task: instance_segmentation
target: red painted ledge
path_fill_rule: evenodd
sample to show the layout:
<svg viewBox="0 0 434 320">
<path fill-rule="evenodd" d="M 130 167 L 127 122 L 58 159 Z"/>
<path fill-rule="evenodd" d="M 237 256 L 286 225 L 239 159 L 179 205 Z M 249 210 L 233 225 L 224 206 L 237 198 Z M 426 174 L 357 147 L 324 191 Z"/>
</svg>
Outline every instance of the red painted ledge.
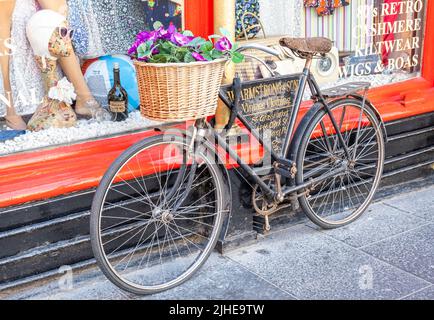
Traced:
<svg viewBox="0 0 434 320">
<path fill-rule="evenodd" d="M 153 130 L 143 132 L 60 147 L 11 155 L 0 157 L 0 207 L 14 206 L 28 202 L 46 199 L 92 188 L 97 186 L 103 174 L 114 160 L 126 149 L 137 141 L 155 134 Z M 409 117 L 434 111 L 434 89 L 429 81 L 420 78 L 401 83 L 370 90 L 369 96 L 380 112 L 385 122 Z M 303 108 L 303 113 L 309 108 L 310 103 L 304 103 Z"/>
<path fill-rule="evenodd" d="M 0 157 L 0 207 L 6 207 L 54 197 L 95 187 L 110 164 L 125 149 L 137 141 L 155 133 L 151 131 L 144 132 L 72 145 Z M 422 68 L 422 78 L 415 79 L 400 83 L 373 89 L 369 92 L 369 97 L 378 109 L 386 122 L 409 117 L 434 111 L 434 1 L 427 1 L 426 30 L 424 37 L 424 48 Z M 196 33 L 204 36 L 213 33 L 213 0 L 186 0 L 186 27 Z M 303 106 L 305 112 L 310 104 L 306 102 Z"/>
</svg>

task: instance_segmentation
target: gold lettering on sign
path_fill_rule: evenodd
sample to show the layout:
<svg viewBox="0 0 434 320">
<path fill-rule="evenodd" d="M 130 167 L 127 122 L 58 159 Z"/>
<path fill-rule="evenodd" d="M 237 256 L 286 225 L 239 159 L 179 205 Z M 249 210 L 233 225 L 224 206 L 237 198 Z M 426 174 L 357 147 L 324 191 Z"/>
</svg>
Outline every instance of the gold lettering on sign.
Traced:
<svg viewBox="0 0 434 320">
<path fill-rule="evenodd" d="M 246 84 L 241 93 L 241 106 L 243 113 L 247 118 L 253 127 L 259 131 L 263 135 L 267 134 L 271 136 L 272 147 L 275 152 L 280 152 L 281 146 L 289 125 L 295 92 L 296 92 L 299 86 L 299 79 L 292 79 L 288 80 L 277 80 L 254 84 Z M 229 100 L 234 101 L 234 95 L 232 90 L 227 92 Z"/>
</svg>

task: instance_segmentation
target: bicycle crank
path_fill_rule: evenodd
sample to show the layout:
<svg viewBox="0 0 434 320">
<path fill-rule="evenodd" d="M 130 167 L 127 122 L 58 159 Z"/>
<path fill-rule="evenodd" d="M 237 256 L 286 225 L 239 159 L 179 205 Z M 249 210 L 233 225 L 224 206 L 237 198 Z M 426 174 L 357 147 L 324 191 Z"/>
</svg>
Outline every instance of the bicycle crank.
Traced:
<svg viewBox="0 0 434 320">
<path fill-rule="evenodd" d="M 269 216 L 276 212 L 279 209 L 276 200 L 269 200 L 262 191 L 261 187 L 257 183 L 253 189 L 252 200 L 253 206 L 257 214 L 265 218 L 265 231 L 270 231 L 271 229 L 269 222 Z M 268 175 L 270 176 L 265 176 L 262 180 L 272 189 L 276 188 L 276 175 Z"/>
</svg>

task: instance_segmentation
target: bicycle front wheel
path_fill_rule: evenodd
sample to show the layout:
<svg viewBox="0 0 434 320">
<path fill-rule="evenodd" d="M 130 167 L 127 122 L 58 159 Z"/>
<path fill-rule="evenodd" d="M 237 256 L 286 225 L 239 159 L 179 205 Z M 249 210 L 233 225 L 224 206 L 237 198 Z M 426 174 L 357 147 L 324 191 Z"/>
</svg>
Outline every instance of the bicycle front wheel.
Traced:
<svg viewBox="0 0 434 320">
<path fill-rule="evenodd" d="M 368 105 L 362 106 L 361 102 L 355 99 L 344 99 L 330 104 L 331 113 L 335 120 L 343 137 L 343 144 L 338 137 L 337 132 L 332 123 L 330 115 L 323 110 L 316 114 L 304 130 L 297 156 L 297 165 L 298 171 L 296 179 L 297 184 L 321 180 L 310 189 L 308 194 L 300 195 L 299 202 L 306 215 L 316 224 L 323 228 L 328 229 L 336 228 L 350 223 L 359 218 L 365 211 L 371 202 L 381 180 L 383 170 L 385 153 L 385 144 L 384 137 L 380 122 L 376 116 L 375 111 Z M 336 171 L 336 168 L 347 167 L 344 171 Z M 345 147 L 349 150 L 349 156 L 345 151 Z"/>
<path fill-rule="evenodd" d="M 186 281 L 200 268 L 214 248 L 221 230 L 223 221 L 224 185 L 221 172 L 215 161 L 214 153 L 203 144 L 197 151 L 190 150 L 190 143 L 180 136 L 172 135 L 161 135 L 143 141 L 130 148 L 115 161 L 103 178 L 93 201 L 91 219 L 91 233 L 92 247 L 98 264 L 109 280 L 122 289 L 137 294 L 152 294 L 172 288 Z"/>
</svg>

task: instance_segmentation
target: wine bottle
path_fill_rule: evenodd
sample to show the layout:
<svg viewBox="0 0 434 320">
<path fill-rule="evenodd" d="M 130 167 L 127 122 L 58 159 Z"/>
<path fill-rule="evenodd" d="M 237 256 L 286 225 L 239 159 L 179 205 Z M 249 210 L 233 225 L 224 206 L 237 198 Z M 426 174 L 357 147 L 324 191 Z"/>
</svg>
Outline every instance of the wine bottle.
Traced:
<svg viewBox="0 0 434 320">
<path fill-rule="evenodd" d="M 128 111 L 128 95 L 125 89 L 121 86 L 120 75 L 119 63 L 114 63 L 114 67 L 113 71 L 114 75 L 114 83 L 113 87 L 109 92 L 108 96 L 109 108 L 112 114 L 112 120 L 118 122 L 126 120 L 129 116 Z"/>
</svg>

